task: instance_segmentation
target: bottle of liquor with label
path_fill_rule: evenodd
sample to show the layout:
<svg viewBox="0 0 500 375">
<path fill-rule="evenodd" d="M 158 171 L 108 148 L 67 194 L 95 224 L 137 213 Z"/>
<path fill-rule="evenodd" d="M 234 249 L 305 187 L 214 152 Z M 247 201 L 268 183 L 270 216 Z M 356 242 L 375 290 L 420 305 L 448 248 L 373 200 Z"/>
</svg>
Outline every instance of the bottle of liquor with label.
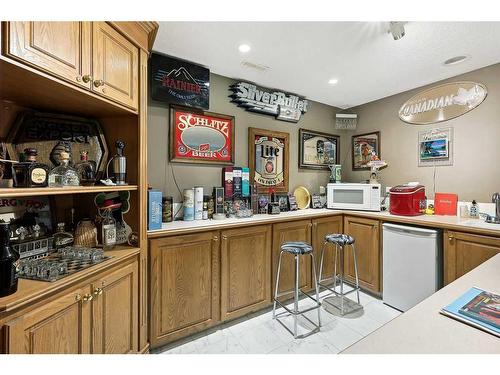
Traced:
<svg viewBox="0 0 500 375">
<path fill-rule="evenodd" d="M 9 224 L 4 222 L 0 222 L 0 297 L 3 297 L 15 293 L 18 285 L 17 268 L 19 259 L 19 255 L 10 245 L 10 231 Z"/>
<path fill-rule="evenodd" d="M 48 184 L 49 167 L 42 163 L 37 162 L 37 148 L 26 148 L 24 151 L 24 161 L 13 165 L 14 185 L 16 187 L 30 188 L 37 187 L 46 187 Z"/>
<path fill-rule="evenodd" d="M 109 250 L 113 249 L 116 244 L 117 238 L 117 230 L 116 221 L 112 215 L 111 209 L 105 209 L 104 216 L 102 222 L 102 244 L 103 250 Z"/>
<path fill-rule="evenodd" d="M 96 179 L 96 162 L 88 159 L 88 151 L 81 151 L 80 156 L 80 162 L 75 164 L 75 168 L 78 174 L 80 181 L 81 185 L 86 186 L 94 186 Z"/>
<path fill-rule="evenodd" d="M 49 187 L 64 187 L 79 186 L 80 182 L 78 175 L 75 169 L 69 166 L 69 153 L 63 151 L 60 154 L 60 165 L 54 168 L 49 174 Z"/>
</svg>

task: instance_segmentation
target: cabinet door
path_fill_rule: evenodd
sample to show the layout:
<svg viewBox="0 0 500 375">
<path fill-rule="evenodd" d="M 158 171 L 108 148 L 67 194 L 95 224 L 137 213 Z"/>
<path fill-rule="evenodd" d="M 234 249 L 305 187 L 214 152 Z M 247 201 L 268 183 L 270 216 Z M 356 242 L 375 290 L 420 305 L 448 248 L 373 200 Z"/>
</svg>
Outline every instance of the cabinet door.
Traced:
<svg viewBox="0 0 500 375">
<path fill-rule="evenodd" d="M 110 26 L 104 22 L 93 22 L 93 52 L 92 56 L 93 66 L 93 82 L 92 89 L 107 98 L 134 109 L 138 109 L 138 48 L 135 46 Z"/>
<path fill-rule="evenodd" d="M 268 306 L 271 300 L 271 226 L 258 226 L 222 231 L 221 254 L 221 320 L 228 320 L 262 308 Z"/>
<path fill-rule="evenodd" d="M 451 231 L 445 231 L 444 240 L 444 281 L 445 285 L 451 282 L 465 274 L 500 252 L 500 239 L 498 238 Z"/>
<path fill-rule="evenodd" d="M 150 241 L 151 261 L 151 282 L 150 287 L 151 309 L 151 345 L 155 347 L 193 333 L 197 332 L 214 325 L 220 320 L 220 244 L 217 232 L 207 232 L 190 235 L 183 235 Z"/>
<path fill-rule="evenodd" d="M 343 219 L 341 215 L 337 216 L 315 219 L 312 222 L 313 225 L 312 230 L 312 243 L 316 260 L 316 267 L 318 278 L 319 276 L 319 271 L 321 252 L 325 237 L 328 234 L 342 233 L 343 225 Z M 331 245 L 326 245 L 324 253 L 322 279 L 333 277 L 334 267 L 334 255 L 335 247 Z"/>
<path fill-rule="evenodd" d="M 6 323 L 4 328 L 6 332 L 8 352 L 19 354 L 71 354 L 90 353 L 90 317 L 91 303 L 89 299 L 90 288 L 73 290 L 69 293 L 25 314 L 14 320 Z"/>
<path fill-rule="evenodd" d="M 379 221 L 369 219 L 354 217 L 344 217 L 344 232 L 354 237 L 357 259 L 359 282 L 361 287 L 368 290 L 376 293 L 380 293 L 380 248 Z M 348 246 L 345 251 L 344 269 L 347 280 L 354 283 L 355 279 L 354 264 L 352 252 Z"/>
<path fill-rule="evenodd" d="M 135 261 L 107 275 L 96 282 L 92 286 L 93 301 L 92 306 L 93 335 L 92 352 L 100 354 L 121 354 L 138 352 L 138 340 L 137 336 L 138 330 L 138 263 Z"/>
<path fill-rule="evenodd" d="M 278 264 L 280 252 L 280 247 L 283 242 L 290 241 L 301 241 L 311 243 L 311 231 L 312 223 L 308 220 L 302 220 L 283 223 L 273 224 L 273 246 L 272 261 L 273 267 L 272 288 L 273 298 L 275 289 Z M 289 291 L 295 288 L 295 265 L 294 256 L 284 252 L 282 259 L 279 286 L 279 292 Z M 299 287 L 307 289 L 312 289 L 311 276 L 311 263 L 310 256 L 300 256 L 300 280 Z"/>
<path fill-rule="evenodd" d="M 8 22 L 8 55 L 41 69 L 46 72 L 74 83 L 83 87 L 90 88 L 90 77 L 82 77 L 90 75 L 91 51 L 91 22 Z M 29 91 L 29 85 L 25 88 Z"/>
</svg>

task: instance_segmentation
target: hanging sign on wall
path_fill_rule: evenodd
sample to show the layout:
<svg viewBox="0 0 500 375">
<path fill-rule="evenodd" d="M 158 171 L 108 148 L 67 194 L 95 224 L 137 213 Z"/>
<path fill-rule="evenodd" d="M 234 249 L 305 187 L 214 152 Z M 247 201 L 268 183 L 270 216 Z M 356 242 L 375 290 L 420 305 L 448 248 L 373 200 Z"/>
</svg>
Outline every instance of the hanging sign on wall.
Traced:
<svg viewBox="0 0 500 375">
<path fill-rule="evenodd" d="M 308 108 L 308 102 L 305 98 L 292 94 L 266 88 L 264 88 L 248 82 L 240 81 L 230 86 L 232 102 L 237 104 L 238 106 L 243 107 L 248 111 L 260 113 L 274 116 L 279 120 L 294 122 L 298 122 L 302 114 L 306 113 Z"/>
<path fill-rule="evenodd" d="M 151 82 L 151 97 L 153 100 L 205 109 L 209 109 L 209 86 L 210 72 L 208 68 L 183 60 L 157 53 L 152 53 L 150 60 Z"/>
<path fill-rule="evenodd" d="M 415 95 L 402 105 L 399 111 L 399 118 L 403 121 L 411 124 L 424 125 L 436 123 L 449 120 L 460 116 L 470 111 L 480 105 L 485 99 L 487 95 L 487 89 L 483 84 L 472 82 L 454 82 L 444 84 L 427 89 Z"/>
</svg>

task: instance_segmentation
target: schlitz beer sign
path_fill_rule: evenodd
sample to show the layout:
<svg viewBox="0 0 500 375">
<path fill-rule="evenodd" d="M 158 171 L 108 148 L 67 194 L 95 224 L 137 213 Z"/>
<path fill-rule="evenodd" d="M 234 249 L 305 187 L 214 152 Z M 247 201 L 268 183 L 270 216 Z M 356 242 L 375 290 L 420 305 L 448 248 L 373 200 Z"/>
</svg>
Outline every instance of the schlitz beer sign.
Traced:
<svg viewBox="0 0 500 375">
<path fill-rule="evenodd" d="M 157 53 L 153 53 L 150 60 L 151 82 L 151 97 L 153 100 L 205 109 L 209 109 L 209 80 L 210 72 L 208 68 L 183 60 Z"/>
<path fill-rule="evenodd" d="M 403 121 L 411 124 L 424 125 L 436 123 L 449 120 L 460 116 L 472 110 L 481 104 L 485 99 L 487 95 L 487 90 L 485 86 L 479 83 L 471 82 L 454 82 L 436 86 L 418 93 L 403 104 L 399 111 L 399 118 Z"/>
<path fill-rule="evenodd" d="M 289 135 L 288 133 L 276 132 L 253 128 L 249 128 L 249 164 L 251 179 L 253 175 L 252 183 L 256 183 L 259 191 L 267 193 L 271 187 L 277 192 L 288 192 Z"/>
<path fill-rule="evenodd" d="M 302 114 L 306 113 L 308 108 L 308 101 L 302 97 L 287 93 L 257 86 L 251 83 L 241 81 L 230 86 L 232 102 L 237 104 L 238 106 L 243 107 L 248 111 L 260 113 L 274 116 L 280 120 L 292 122 L 298 122 Z"/>
<path fill-rule="evenodd" d="M 186 108 L 175 106 L 171 106 L 170 133 L 170 160 L 175 162 L 217 164 L 234 165 L 234 117 L 215 113 L 196 111 Z"/>
</svg>

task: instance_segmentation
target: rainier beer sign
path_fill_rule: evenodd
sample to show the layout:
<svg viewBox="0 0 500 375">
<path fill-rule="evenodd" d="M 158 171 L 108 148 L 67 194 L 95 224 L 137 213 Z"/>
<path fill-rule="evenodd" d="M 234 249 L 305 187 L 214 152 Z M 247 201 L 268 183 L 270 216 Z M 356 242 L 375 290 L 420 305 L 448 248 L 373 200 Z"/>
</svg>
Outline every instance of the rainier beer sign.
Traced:
<svg viewBox="0 0 500 375">
<path fill-rule="evenodd" d="M 483 102 L 487 95 L 487 91 L 485 86 L 479 83 L 471 82 L 455 82 L 436 86 L 418 93 L 403 104 L 399 111 L 399 118 L 403 121 L 411 124 L 424 125 L 436 123 L 449 120 L 465 114 L 478 106 Z"/>
<path fill-rule="evenodd" d="M 275 116 L 277 119 L 292 122 L 298 122 L 302 114 L 307 112 L 308 102 L 306 99 L 295 95 L 260 87 L 248 82 L 238 82 L 230 86 L 230 90 L 234 93 L 231 96 L 233 102 L 249 111 Z"/>
</svg>

